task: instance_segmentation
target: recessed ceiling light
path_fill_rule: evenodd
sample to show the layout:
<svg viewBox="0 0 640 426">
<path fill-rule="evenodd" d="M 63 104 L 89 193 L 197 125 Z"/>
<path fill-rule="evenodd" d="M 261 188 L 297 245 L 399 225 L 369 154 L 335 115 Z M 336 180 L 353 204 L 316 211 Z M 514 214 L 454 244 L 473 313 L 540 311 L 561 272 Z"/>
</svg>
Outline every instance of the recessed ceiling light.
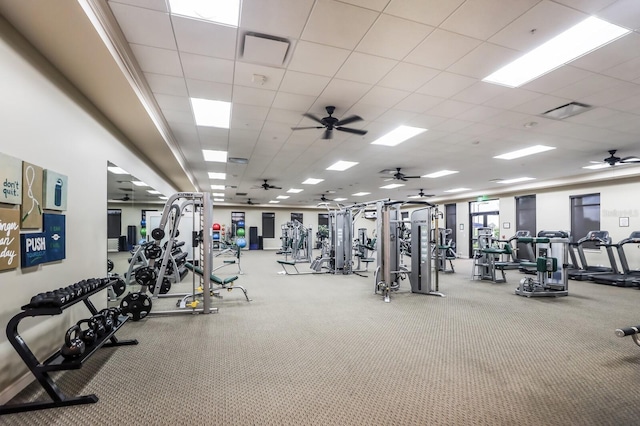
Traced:
<svg viewBox="0 0 640 426">
<path fill-rule="evenodd" d="M 142 181 L 132 181 L 130 182 L 136 186 L 148 186 L 147 184 Z"/>
<path fill-rule="evenodd" d="M 225 0 L 221 1 L 201 0 L 169 0 L 171 14 L 184 16 L 197 19 L 204 20 L 227 25 L 237 27 L 239 23 L 239 0 Z"/>
<path fill-rule="evenodd" d="M 361 196 L 368 195 L 371 193 L 369 192 L 360 192 L 352 194 L 352 196 Z"/>
<path fill-rule="evenodd" d="M 417 135 L 427 131 L 427 129 L 407 126 L 400 126 L 395 129 L 379 138 L 370 144 L 390 146 L 395 146 Z"/>
<path fill-rule="evenodd" d="M 470 188 L 466 188 L 460 187 L 462 188 L 456 188 L 444 191 L 444 192 L 451 193 L 461 192 L 470 190 Z"/>
<path fill-rule="evenodd" d="M 197 98 L 190 98 L 196 124 L 200 126 L 223 128 L 229 128 L 231 108 L 231 102 L 219 101 Z"/>
<path fill-rule="evenodd" d="M 342 161 L 338 161 L 332 165 L 325 169 L 327 170 L 342 171 L 343 171 L 348 169 L 358 164 L 358 162 Z"/>
<path fill-rule="evenodd" d="M 309 178 L 303 182 L 302 183 L 302 184 L 306 184 L 313 185 L 317 184 L 323 181 L 324 181 L 324 179 L 310 178 Z"/>
<path fill-rule="evenodd" d="M 156 190 L 147 190 L 148 193 L 156 195 L 159 194 L 160 194 L 162 193 Z"/>
<path fill-rule="evenodd" d="M 483 79 L 484 81 L 511 87 L 518 87 L 551 71 L 585 54 L 629 33 L 628 29 L 615 25 L 594 17 L 590 17 L 581 22 L 491 74 Z"/>
<path fill-rule="evenodd" d="M 111 167 L 107 167 L 108 171 L 114 174 L 129 174 L 128 172 L 121 168 L 116 166 L 109 166 Z"/>
<path fill-rule="evenodd" d="M 390 184 L 380 187 L 380 189 L 393 189 L 404 186 L 404 184 Z"/>
<path fill-rule="evenodd" d="M 213 201 L 216 202 L 224 202 L 224 198 L 214 198 Z"/>
<path fill-rule="evenodd" d="M 225 193 L 212 193 L 211 195 L 214 197 L 224 197 L 225 195 Z"/>
<path fill-rule="evenodd" d="M 276 204 L 280 203 L 280 201 L 274 200 L 270 200 L 269 203 L 272 204 Z"/>
<path fill-rule="evenodd" d="M 299 193 L 303 191 L 303 189 L 291 188 L 285 192 L 290 193 Z"/>
<path fill-rule="evenodd" d="M 348 198 L 344 198 L 340 197 L 342 198 L 335 198 L 334 201 L 338 202 L 342 201 L 346 201 L 347 199 Z"/>
<path fill-rule="evenodd" d="M 225 185 L 213 184 L 211 185 L 211 189 L 216 190 L 223 190 L 225 189 Z"/>
<path fill-rule="evenodd" d="M 610 165 L 606 163 L 601 163 L 603 164 L 595 164 L 588 166 L 584 166 L 583 169 L 600 169 L 612 167 Z"/>
<path fill-rule="evenodd" d="M 290 198 L 290 196 L 282 195 L 280 195 L 275 198 L 280 199 L 286 199 Z"/>
<path fill-rule="evenodd" d="M 218 179 L 222 180 L 226 179 L 226 173 L 213 172 L 209 172 L 208 175 L 210 179 Z"/>
<path fill-rule="evenodd" d="M 555 147 L 551 147 L 542 145 L 537 145 L 523 149 L 500 155 L 494 157 L 492 158 L 510 160 L 547 151 L 555 149 Z"/>
<path fill-rule="evenodd" d="M 213 150 L 201 150 L 203 151 L 204 159 L 205 161 L 218 162 L 226 162 L 227 160 L 227 151 Z"/>
<path fill-rule="evenodd" d="M 509 184 L 523 182 L 533 180 L 535 180 L 535 178 L 527 177 L 519 177 L 521 178 L 517 178 L 502 180 L 497 180 L 496 183 L 505 184 Z"/>
<path fill-rule="evenodd" d="M 421 177 L 430 178 L 437 178 L 453 174 L 458 173 L 458 171 L 446 170 L 440 170 L 442 171 L 435 172 L 430 174 L 424 175 Z"/>
</svg>

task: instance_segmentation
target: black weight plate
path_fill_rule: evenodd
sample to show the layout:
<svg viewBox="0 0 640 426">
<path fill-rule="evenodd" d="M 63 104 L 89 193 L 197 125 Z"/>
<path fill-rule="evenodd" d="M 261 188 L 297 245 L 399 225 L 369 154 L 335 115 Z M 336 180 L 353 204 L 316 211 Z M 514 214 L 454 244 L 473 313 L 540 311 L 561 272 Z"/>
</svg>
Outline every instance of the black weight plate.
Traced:
<svg viewBox="0 0 640 426">
<path fill-rule="evenodd" d="M 154 244 L 153 244 L 146 246 L 144 250 L 145 256 L 149 259 L 155 259 L 159 258 L 162 254 L 162 249 L 161 247 Z"/>
<path fill-rule="evenodd" d="M 171 283 L 169 279 L 165 276 L 162 281 L 162 285 L 161 283 L 159 294 L 166 294 L 170 291 L 171 287 Z M 151 293 L 155 293 L 155 280 L 153 283 L 149 285 L 149 290 Z"/>
<path fill-rule="evenodd" d="M 114 268 L 114 264 L 112 260 L 108 259 L 107 260 L 107 268 L 108 272 L 111 272 Z"/>
<path fill-rule="evenodd" d="M 164 238 L 165 234 L 164 230 L 159 228 L 156 228 L 152 230 L 151 235 L 154 240 L 161 240 Z"/>
<path fill-rule="evenodd" d="M 112 286 L 112 288 L 117 297 L 121 296 L 125 292 L 126 288 L 126 283 L 120 278 L 118 278 L 116 282 Z"/>
<path fill-rule="evenodd" d="M 135 293 L 130 293 L 121 300 L 120 307 L 123 314 L 130 316 L 133 321 L 138 321 L 146 317 L 152 309 L 152 300 L 145 294 L 137 292 Z"/>
<path fill-rule="evenodd" d="M 157 274 L 155 270 L 151 267 L 144 267 L 138 268 L 135 272 L 135 279 L 138 284 L 147 286 L 154 282 L 157 278 Z"/>
</svg>

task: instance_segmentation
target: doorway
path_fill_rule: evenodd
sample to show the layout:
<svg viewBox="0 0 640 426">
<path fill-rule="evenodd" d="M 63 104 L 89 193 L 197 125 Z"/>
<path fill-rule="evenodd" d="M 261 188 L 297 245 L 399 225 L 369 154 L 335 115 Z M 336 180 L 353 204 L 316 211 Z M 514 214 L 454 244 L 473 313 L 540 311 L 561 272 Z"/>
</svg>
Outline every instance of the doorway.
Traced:
<svg viewBox="0 0 640 426">
<path fill-rule="evenodd" d="M 477 240 L 479 228 L 492 228 L 494 238 L 499 239 L 500 228 L 499 225 L 499 200 L 488 200 L 482 201 L 470 202 L 469 208 L 470 214 L 470 228 L 469 257 L 472 257 L 474 252 L 478 245 Z"/>
</svg>

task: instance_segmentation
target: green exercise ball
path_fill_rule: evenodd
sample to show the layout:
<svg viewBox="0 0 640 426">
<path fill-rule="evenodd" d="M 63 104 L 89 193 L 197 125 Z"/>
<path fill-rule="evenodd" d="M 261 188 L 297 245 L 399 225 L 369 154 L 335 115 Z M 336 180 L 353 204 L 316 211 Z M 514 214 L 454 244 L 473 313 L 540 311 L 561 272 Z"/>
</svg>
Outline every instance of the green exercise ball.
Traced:
<svg viewBox="0 0 640 426">
<path fill-rule="evenodd" d="M 140 229 L 140 234 L 142 237 L 146 237 L 146 227 L 145 229 L 144 227 Z"/>
<path fill-rule="evenodd" d="M 245 229 L 243 228 L 239 228 L 236 233 L 238 237 L 244 237 L 245 235 Z"/>
</svg>

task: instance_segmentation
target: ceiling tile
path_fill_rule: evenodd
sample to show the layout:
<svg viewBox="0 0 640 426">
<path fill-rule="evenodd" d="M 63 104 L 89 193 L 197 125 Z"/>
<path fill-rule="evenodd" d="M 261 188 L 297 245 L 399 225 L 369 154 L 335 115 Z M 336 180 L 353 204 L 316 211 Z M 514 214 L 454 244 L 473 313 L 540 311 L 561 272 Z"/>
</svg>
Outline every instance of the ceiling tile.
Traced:
<svg viewBox="0 0 640 426">
<path fill-rule="evenodd" d="M 295 126 L 301 121 L 302 117 L 301 114 L 305 111 L 295 111 L 279 109 L 275 108 L 271 108 L 268 114 L 267 119 L 268 121 L 272 121 L 280 123 L 284 123 L 291 126 Z"/>
<path fill-rule="evenodd" d="M 374 84 L 389 72 L 397 63 L 396 61 L 389 59 L 357 52 L 353 52 L 345 62 L 335 76 L 335 77 L 362 83 Z"/>
<path fill-rule="evenodd" d="M 514 111 L 522 112 L 527 114 L 538 115 L 550 110 L 561 106 L 571 102 L 571 99 L 562 98 L 554 96 L 547 95 L 543 95 L 532 100 L 519 105 L 513 108 Z"/>
<path fill-rule="evenodd" d="M 375 86 L 367 94 L 362 97 L 361 102 L 368 104 L 389 108 L 392 107 L 410 94 L 409 92 Z"/>
<path fill-rule="evenodd" d="M 243 0 L 240 26 L 244 29 L 255 31 L 265 34 L 277 36 L 299 38 L 309 15 L 314 2 L 313 0 Z"/>
<path fill-rule="evenodd" d="M 597 16 L 609 22 L 631 29 L 636 30 L 640 29 L 640 2 L 633 0 L 619 0 L 597 13 Z"/>
<path fill-rule="evenodd" d="M 611 68 L 635 58 L 640 54 L 640 34 L 636 33 L 631 33 L 614 41 L 573 61 L 571 63 L 572 66 L 588 70 L 594 72 L 601 72 L 606 69 Z"/>
<path fill-rule="evenodd" d="M 481 79 L 489 75 L 493 72 L 520 56 L 519 52 L 489 43 L 482 43 L 482 44 L 453 64 L 446 70 L 451 72 Z"/>
<path fill-rule="evenodd" d="M 190 112 L 167 109 L 168 110 L 161 110 L 165 118 L 170 125 L 174 123 L 183 124 L 195 125 L 195 122 L 192 113 Z"/>
<path fill-rule="evenodd" d="M 145 78 L 151 89 L 155 93 L 159 93 L 180 96 L 186 96 L 187 94 L 186 84 L 183 78 L 150 73 L 145 73 Z"/>
<path fill-rule="evenodd" d="M 191 107 L 190 102 L 188 97 L 184 96 L 177 96 L 162 94 L 156 94 L 155 98 L 162 110 L 168 110 L 183 111 L 191 113 Z"/>
<path fill-rule="evenodd" d="M 275 108 L 298 111 L 306 111 L 312 106 L 316 99 L 316 97 L 314 96 L 303 95 L 287 93 L 279 91 L 276 96 L 273 103 L 273 107 Z"/>
<path fill-rule="evenodd" d="M 232 85 L 192 79 L 186 79 L 187 88 L 190 97 L 230 102 L 232 99 Z"/>
<path fill-rule="evenodd" d="M 232 99 L 233 103 L 254 105 L 270 107 L 272 104 L 277 92 L 272 90 L 267 90 L 255 88 L 236 85 L 233 89 L 233 95 Z"/>
<path fill-rule="evenodd" d="M 237 35 L 237 29 L 233 27 L 217 24 L 210 22 L 174 16 L 172 21 L 178 48 L 181 52 L 185 52 L 202 55 L 226 59 L 235 59 Z"/>
<path fill-rule="evenodd" d="M 434 107 L 445 100 L 442 98 L 419 94 L 417 93 L 413 93 L 398 103 L 396 104 L 394 108 L 405 111 L 409 111 L 417 113 L 423 113 L 429 109 Z"/>
<path fill-rule="evenodd" d="M 269 67 L 241 62 L 236 62 L 235 67 L 234 84 L 239 85 L 259 88 L 269 90 L 277 90 L 282 80 L 284 73 L 284 69 Z M 260 75 L 266 77 L 265 81 L 261 84 L 252 81 L 254 75 Z"/>
<path fill-rule="evenodd" d="M 497 126 L 490 125 L 483 123 L 479 122 L 475 122 L 475 123 L 471 125 L 459 130 L 458 132 L 465 135 L 474 136 L 479 136 L 484 135 L 489 132 L 495 130 Z M 459 116 L 459 119 L 464 120 L 466 119 L 465 116 L 466 113 L 464 113 Z M 474 121 L 473 119 L 468 121 Z"/>
<path fill-rule="evenodd" d="M 401 60 L 423 40 L 435 28 L 389 15 L 382 14 L 358 45 L 356 50 L 362 52 L 393 59 Z"/>
<path fill-rule="evenodd" d="M 425 114 L 422 114 L 412 118 L 407 124 L 411 126 L 419 127 L 421 128 L 432 129 L 439 124 L 447 120 L 447 118 L 438 116 Z M 430 135 L 438 134 L 440 133 L 435 133 L 430 130 Z"/>
<path fill-rule="evenodd" d="M 564 65 L 548 73 L 521 86 L 524 89 L 544 93 L 552 93 L 560 88 L 592 75 L 592 73 L 587 71 L 572 67 L 569 65 Z"/>
<path fill-rule="evenodd" d="M 640 77 L 640 56 L 623 63 L 607 69 L 601 72 L 603 74 L 623 80 L 632 81 Z"/>
<path fill-rule="evenodd" d="M 544 0 L 539 3 L 498 32 L 489 39 L 489 42 L 523 52 L 529 51 L 542 44 L 588 17 L 585 13 L 582 13 L 573 9 L 548 0 Z"/>
<path fill-rule="evenodd" d="M 247 121 L 251 120 L 260 121 L 264 121 L 266 118 L 269 111 L 268 107 L 240 104 L 232 104 L 232 110 L 231 114 L 232 116 L 232 120 Z"/>
<path fill-rule="evenodd" d="M 183 69 L 186 78 L 229 84 L 233 83 L 233 76 L 234 62 L 229 60 L 221 59 L 187 53 L 182 53 L 180 56 Z"/>
<path fill-rule="evenodd" d="M 444 29 L 478 39 L 485 40 L 492 36 L 502 28 L 534 6 L 540 0 L 510 0 L 507 2 L 500 0 L 468 0 L 463 4 L 444 21 L 440 27 Z"/>
<path fill-rule="evenodd" d="M 460 114 L 474 107 L 473 104 L 451 100 L 446 100 L 431 108 L 426 111 L 427 114 L 440 116 L 445 117 L 455 117 Z"/>
<path fill-rule="evenodd" d="M 442 72 L 417 90 L 418 93 L 444 98 L 447 98 L 452 96 L 466 88 L 476 83 L 478 79 L 476 79 L 447 72 Z"/>
<path fill-rule="evenodd" d="M 126 4 L 143 8 L 155 10 L 164 12 L 168 12 L 168 6 L 166 0 L 110 0 L 108 4 L 119 3 Z"/>
<path fill-rule="evenodd" d="M 572 84 L 568 84 L 552 92 L 552 95 L 583 102 L 585 97 L 617 85 L 621 82 L 614 78 L 596 74 L 592 74 Z"/>
<path fill-rule="evenodd" d="M 346 4 L 331 0 L 318 0 L 315 4 L 310 17 L 306 25 L 302 34 L 302 39 L 305 40 L 347 49 L 353 49 L 358 43 L 369 29 L 379 14 L 370 10 Z"/>
<path fill-rule="evenodd" d="M 505 87 L 480 81 L 461 91 L 452 97 L 452 99 L 465 102 L 477 104 L 482 104 L 495 97 L 508 92 L 512 89 Z"/>
<path fill-rule="evenodd" d="M 468 37 L 439 29 L 436 29 L 405 58 L 406 62 L 412 63 L 428 67 L 439 69 L 445 69 L 457 61 L 465 55 L 481 44 L 480 40 Z"/>
<path fill-rule="evenodd" d="M 343 103 L 347 103 L 351 105 L 358 101 L 366 92 L 370 90 L 372 86 L 370 84 L 360 83 L 337 79 L 332 79 L 320 96 L 323 99 L 337 101 L 333 104 L 338 107 Z"/>
<path fill-rule="evenodd" d="M 503 111 L 499 109 L 481 105 L 478 106 L 475 106 L 456 116 L 458 119 L 471 121 L 478 122 L 482 122 L 488 118 L 499 114 Z"/>
<path fill-rule="evenodd" d="M 526 102 L 541 96 L 542 94 L 519 88 L 513 88 L 500 95 L 485 102 L 485 105 L 505 109 L 509 109 Z"/>
<path fill-rule="evenodd" d="M 640 86 L 636 84 L 628 82 L 619 82 L 619 84 L 584 98 L 584 102 L 593 105 L 604 106 L 608 106 L 615 109 L 615 104 L 617 101 L 625 99 L 630 96 L 640 96 Z"/>
<path fill-rule="evenodd" d="M 371 105 L 358 102 L 351 107 L 344 115 L 357 115 L 362 117 L 370 122 L 376 119 L 385 112 L 389 108 Z"/>
<path fill-rule="evenodd" d="M 404 110 L 394 109 L 388 109 L 385 113 L 378 117 L 376 121 L 383 123 L 391 123 L 397 125 L 404 124 L 409 121 L 417 115 L 417 113 L 412 112 Z"/>
<path fill-rule="evenodd" d="M 177 51 L 157 48 L 134 44 L 129 44 L 140 67 L 144 72 L 149 73 L 182 77 L 183 75 L 179 57 Z"/>
<path fill-rule="evenodd" d="M 384 11 L 384 13 L 423 23 L 434 27 L 438 26 L 466 0 L 449 0 L 445 1 L 439 0 L 392 0 Z"/>
<path fill-rule="evenodd" d="M 287 70 L 285 74 L 279 89 L 285 92 L 312 96 L 316 96 L 320 95 L 330 81 L 329 77 L 303 73 Z"/>
<path fill-rule="evenodd" d="M 390 0 L 339 0 L 344 3 L 348 3 L 357 6 L 374 10 L 380 12 L 386 7 Z"/>
<path fill-rule="evenodd" d="M 473 124 L 473 122 L 451 118 L 447 120 L 435 126 L 434 126 L 433 130 L 448 132 L 450 133 L 459 131 Z M 463 139 L 466 139 L 468 136 L 465 135 Z"/>
<path fill-rule="evenodd" d="M 575 9 L 585 12 L 589 14 L 593 14 L 604 8 L 609 5 L 620 0 L 553 0 L 560 3 Z"/>
<path fill-rule="evenodd" d="M 116 19 L 128 42 L 143 45 L 160 48 L 175 50 L 176 46 L 169 17 L 167 13 L 116 3 L 111 3 L 110 5 Z"/>
<path fill-rule="evenodd" d="M 288 68 L 290 70 L 322 75 L 331 77 L 337 72 L 349 55 L 350 51 L 333 47 L 302 41 L 296 44 L 296 47 Z"/>
<path fill-rule="evenodd" d="M 414 91 L 416 90 L 438 74 L 440 71 L 433 69 L 424 67 L 417 65 L 401 62 L 396 65 L 378 84 L 378 85 L 395 89 L 410 91 Z"/>
</svg>

